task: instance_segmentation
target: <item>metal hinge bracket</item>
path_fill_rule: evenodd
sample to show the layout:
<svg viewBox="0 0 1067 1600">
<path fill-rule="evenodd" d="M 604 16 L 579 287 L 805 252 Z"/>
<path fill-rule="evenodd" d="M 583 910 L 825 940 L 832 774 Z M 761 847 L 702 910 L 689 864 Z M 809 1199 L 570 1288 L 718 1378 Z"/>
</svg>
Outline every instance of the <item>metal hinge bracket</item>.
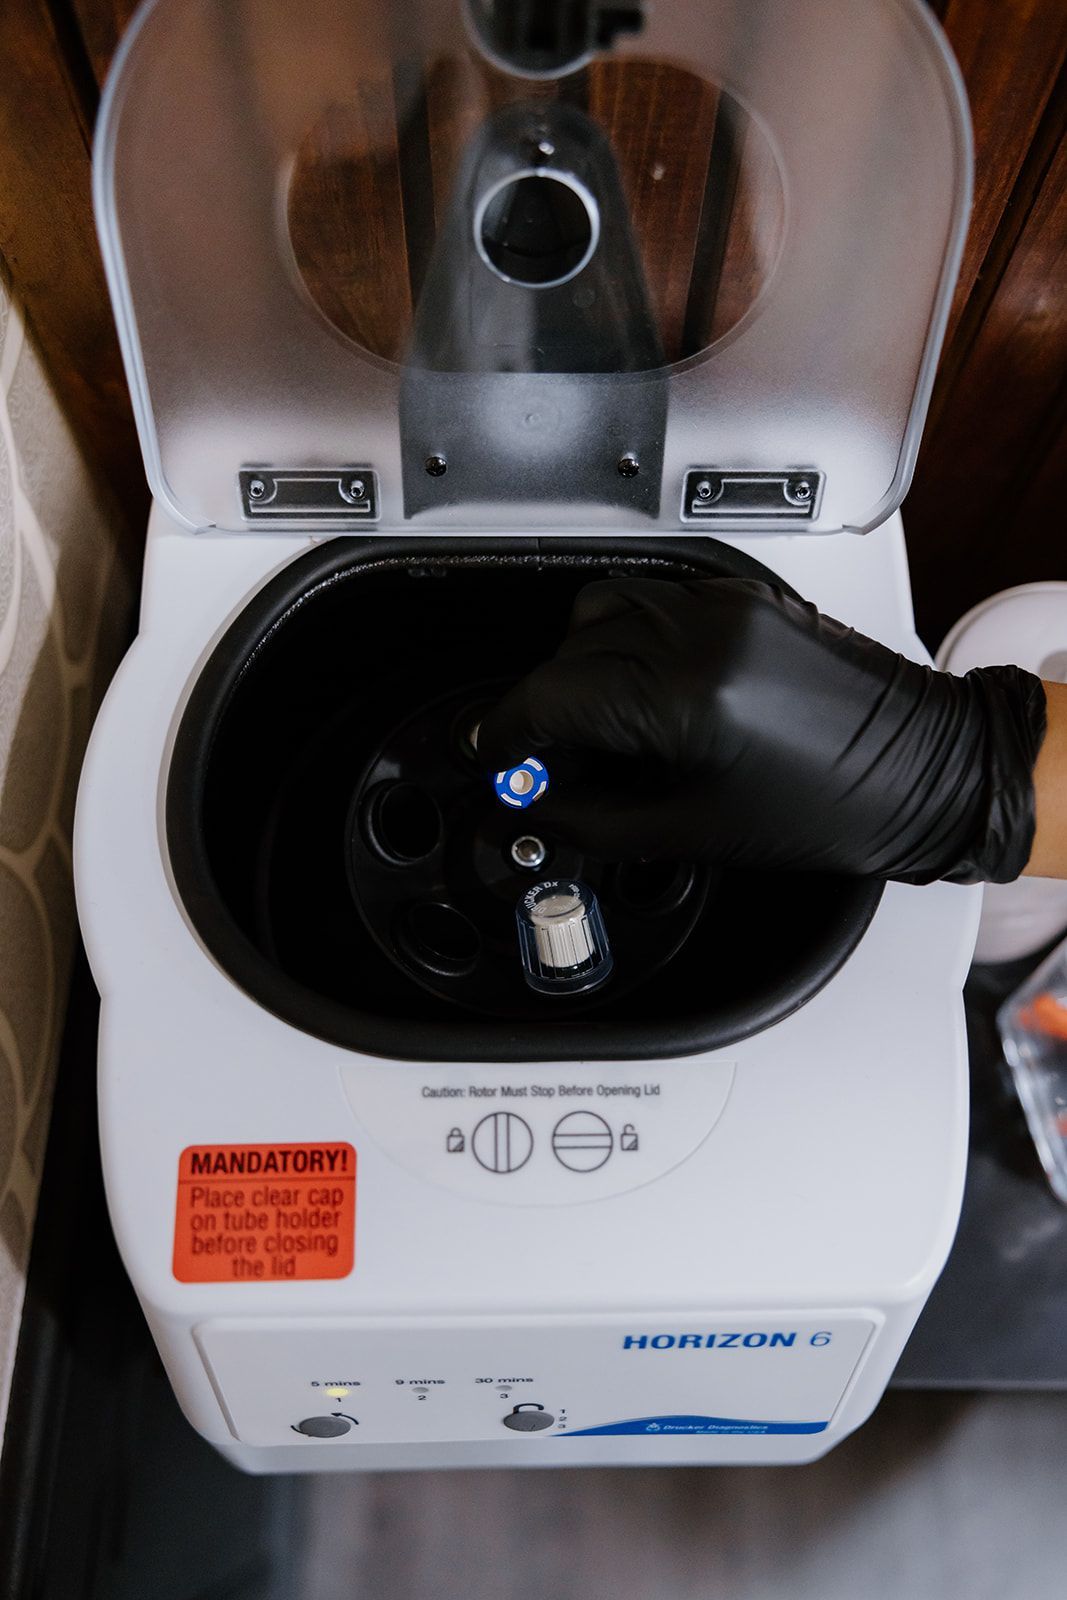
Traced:
<svg viewBox="0 0 1067 1600">
<path fill-rule="evenodd" d="M 686 474 L 681 512 L 683 520 L 717 522 L 770 519 L 813 520 L 817 514 L 825 476 L 814 468 L 774 471 L 725 470 L 720 468 L 692 468 Z"/>
<path fill-rule="evenodd" d="M 379 514 L 377 476 L 372 468 L 359 466 L 340 468 L 250 468 L 239 471 L 239 489 L 243 514 L 248 523 L 293 524 L 337 524 L 376 520 Z"/>
</svg>

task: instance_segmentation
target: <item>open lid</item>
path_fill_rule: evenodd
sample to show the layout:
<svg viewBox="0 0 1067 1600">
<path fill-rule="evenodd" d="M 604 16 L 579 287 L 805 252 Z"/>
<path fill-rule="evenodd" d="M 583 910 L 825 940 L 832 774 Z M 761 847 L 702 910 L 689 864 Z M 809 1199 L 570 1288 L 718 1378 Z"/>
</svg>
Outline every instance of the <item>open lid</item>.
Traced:
<svg viewBox="0 0 1067 1600">
<path fill-rule="evenodd" d="M 871 529 L 897 507 L 909 483 L 966 226 L 971 172 L 969 125 L 958 71 L 921 0 L 417 0 L 148 0 L 127 36 L 107 89 L 96 150 L 97 217 L 150 479 L 155 494 L 192 529 L 268 526 L 442 530 Z"/>
</svg>

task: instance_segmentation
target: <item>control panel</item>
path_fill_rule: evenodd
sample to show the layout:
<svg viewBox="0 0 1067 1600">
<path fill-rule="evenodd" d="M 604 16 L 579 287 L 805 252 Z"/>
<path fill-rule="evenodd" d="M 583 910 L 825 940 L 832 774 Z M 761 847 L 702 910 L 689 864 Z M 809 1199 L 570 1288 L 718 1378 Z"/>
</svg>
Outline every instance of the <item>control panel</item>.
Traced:
<svg viewBox="0 0 1067 1600">
<path fill-rule="evenodd" d="M 876 1329 L 874 1318 L 851 1315 L 703 1313 L 633 1321 L 552 1319 L 520 1325 L 452 1321 L 403 1326 L 350 1322 L 213 1320 L 196 1329 L 197 1342 L 235 1438 L 252 1446 L 291 1445 L 295 1437 L 338 1444 L 507 1440 L 536 1449 L 541 1441 L 575 1436 L 818 1433 L 825 1430 Z"/>
</svg>

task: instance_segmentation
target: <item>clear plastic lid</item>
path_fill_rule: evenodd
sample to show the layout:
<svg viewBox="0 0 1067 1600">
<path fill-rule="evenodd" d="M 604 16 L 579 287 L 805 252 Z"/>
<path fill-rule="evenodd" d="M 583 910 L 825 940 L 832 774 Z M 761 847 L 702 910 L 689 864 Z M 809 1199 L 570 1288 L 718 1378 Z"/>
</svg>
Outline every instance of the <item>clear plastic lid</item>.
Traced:
<svg viewBox="0 0 1067 1600">
<path fill-rule="evenodd" d="M 105 95 L 96 159 L 98 220 L 152 488 L 189 527 L 239 530 L 255 525 L 434 530 L 867 529 L 901 501 L 910 477 L 966 224 L 971 166 L 968 119 L 957 72 L 922 0 L 613 0 L 413 0 L 148 0 L 127 37 Z"/>
</svg>

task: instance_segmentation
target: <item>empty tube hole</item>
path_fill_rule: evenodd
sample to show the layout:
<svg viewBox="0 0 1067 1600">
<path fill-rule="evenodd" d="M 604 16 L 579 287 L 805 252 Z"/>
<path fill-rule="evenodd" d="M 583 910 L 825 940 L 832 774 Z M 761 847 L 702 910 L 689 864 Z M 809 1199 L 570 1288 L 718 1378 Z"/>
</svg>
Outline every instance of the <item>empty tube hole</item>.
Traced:
<svg viewBox="0 0 1067 1600">
<path fill-rule="evenodd" d="M 651 917 L 664 915 L 678 907 L 690 892 L 694 881 L 693 869 L 685 864 L 671 862 L 652 861 L 625 863 L 618 868 L 615 879 L 615 896 L 621 905 L 635 913 Z"/>
<path fill-rule="evenodd" d="M 443 828 L 441 814 L 433 798 L 413 783 L 399 782 L 379 786 L 371 795 L 365 813 L 365 824 L 369 841 L 378 854 L 395 864 L 408 865 L 424 860 L 434 852 L 441 840 Z"/>
<path fill-rule="evenodd" d="M 445 902 L 422 902 L 408 909 L 401 922 L 400 931 L 401 944 L 408 958 L 430 971 L 445 977 L 464 976 L 473 970 L 480 954 L 481 940 L 477 928 L 462 912 Z"/>
</svg>

